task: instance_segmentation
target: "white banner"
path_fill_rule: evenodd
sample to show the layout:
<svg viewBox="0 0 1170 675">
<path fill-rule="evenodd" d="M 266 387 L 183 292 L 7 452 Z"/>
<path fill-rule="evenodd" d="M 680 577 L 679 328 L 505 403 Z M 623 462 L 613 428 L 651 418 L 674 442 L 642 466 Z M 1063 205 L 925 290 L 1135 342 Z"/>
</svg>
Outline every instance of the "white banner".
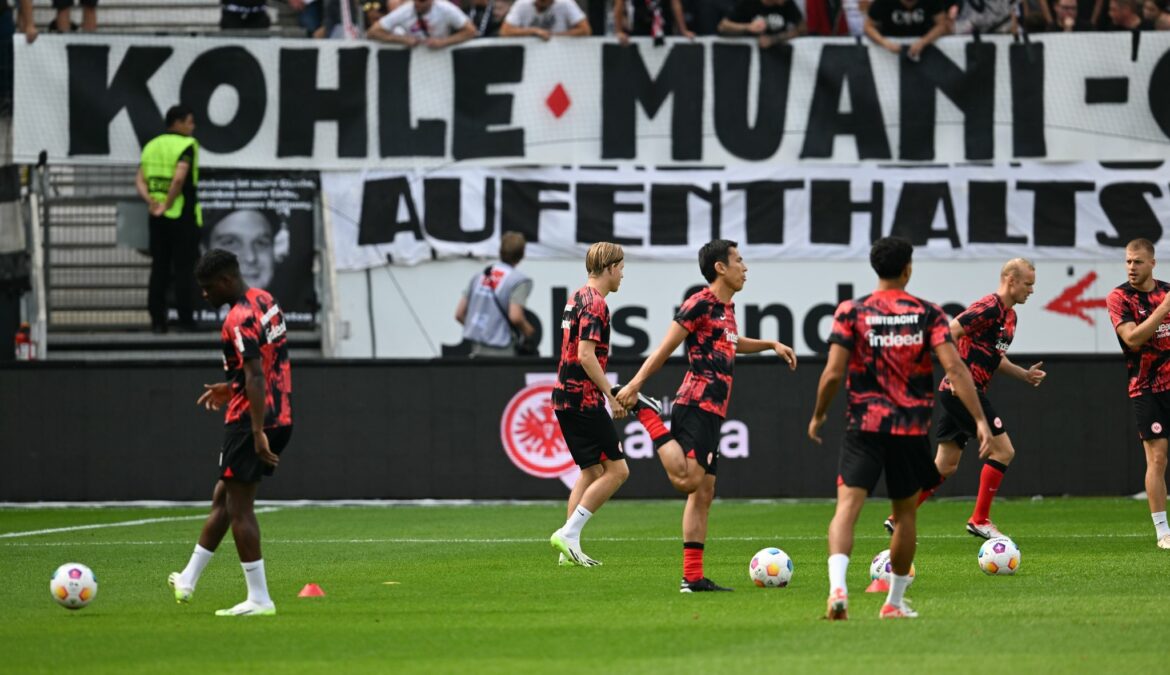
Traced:
<svg viewBox="0 0 1170 675">
<path fill-rule="evenodd" d="M 1107 167 L 1096 163 L 1041 165 L 930 167 L 737 166 L 723 170 L 489 169 L 474 168 L 408 172 L 331 173 L 321 176 L 335 265 L 341 270 L 423 262 L 438 258 L 497 255 L 500 232 L 512 229 L 527 234 L 529 259 L 581 258 L 592 242 L 606 240 L 621 243 L 631 259 L 693 260 L 700 245 L 714 238 L 734 239 L 751 259 L 866 260 L 872 240 L 891 233 L 904 236 L 916 244 L 916 260 L 1005 260 L 1011 257 L 1096 260 L 1117 258 L 1129 240 L 1142 236 L 1157 242 L 1170 218 L 1170 174 L 1161 162 Z"/>
<path fill-rule="evenodd" d="M 482 273 L 482 261 L 461 260 L 406 267 L 392 266 L 338 274 L 338 340 L 335 357 L 430 358 L 451 354 L 462 338 L 461 327 L 453 318 L 459 298 L 473 276 Z M 748 282 L 734 300 L 741 335 L 783 340 L 803 355 L 826 353 L 832 313 L 840 300 L 872 292 L 877 281 L 867 262 L 784 262 L 746 255 Z M 1010 353 L 1100 353 L 1118 355 L 1119 379 L 1124 373 L 1118 345 L 1103 301 L 1112 288 L 1126 281 L 1123 250 L 1108 262 L 1038 261 L 1035 292 L 1025 305 L 1016 306 L 1020 324 Z M 646 356 L 662 340 L 675 312 L 689 291 L 705 285 L 696 260 L 674 262 L 627 260 L 622 288 L 606 298 L 611 311 L 613 353 L 618 356 Z M 1002 261 L 960 262 L 916 261 L 908 290 L 957 313 L 977 299 L 997 290 Z M 540 354 L 547 357 L 559 355 L 560 338 L 559 321 L 567 298 L 586 281 L 583 254 L 578 260 L 524 260 L 519 267 L 535 281 L 527 306 L 537 315 L 543 330 Z"/>
<path fill-rule="evenodd" d="M 476 40 L 447 50 L 407 49 L 370 42 L 45 34 L 32 45 L 16 40 L 14 159 L 19 163 L 33 163 L 43 149 L 54 163 L 137 163 L 141 146 L 161 129 L 164 110 L 180 101 L 194 109 L 204 166 L 275 169 L 340 169 L 444 167 L 454 163 L 488 165 L 726 165 L 746 163 L 852 163 L 860 160 L 925 162 L 1158 159 L 1170 156 L 1170 33 L 1115 34 L 1042 34 L 1016 44 L 1007 36 L 944 38 L 917 61 L 848 39 L 803 38 L 761 52 L 752 40 L 670 40 L 661 48 L 644 39 L 623 47 L 610 38 L 541 41 L 517 39 Z"/>
</svg>

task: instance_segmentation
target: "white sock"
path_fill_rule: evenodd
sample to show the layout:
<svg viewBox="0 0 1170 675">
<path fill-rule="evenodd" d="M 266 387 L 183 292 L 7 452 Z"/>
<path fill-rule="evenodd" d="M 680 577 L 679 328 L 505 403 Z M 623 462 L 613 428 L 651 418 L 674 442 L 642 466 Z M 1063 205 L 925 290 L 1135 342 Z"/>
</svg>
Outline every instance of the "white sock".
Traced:
<svg viewBox="0 0 1170 675">
<path fill-rule="evenodd" d="M 203 571 L 213 557 L 214 552 L 197 544 L 187 565 L 179 575 L 186 587 L 194 589 Z"/>
<path fill-rule="evenodd" d="M 835 589 L 839 588 L 847 592 L 846 579 L 846 574 L 849 563 L 849 556 L 842 554 L 832 554 L 828 560 L 828 565 L 830 585 L 830 593 Z"/>
<path fill-rule="evenodd" d="M 1156 531 L 1158 540 L 1165 536 L 1170 535 L 1170 526 L 1167 521 L 1167 514 L 1166 510 L 1161 512 L 1153 513 L 1151 515 Z"/>
<path fill-rule="evenodd" d="M 248 590 L 248 601 L 259 604 L 271 604 L 272 602 L 268 592 L 265 573 L 264 563 L 261 559 L 253 562 L 241 563 L 244 572 Z"/>
<path fill-rule="evenodd" d="M 909 586 L 913 578 L 908 575 L 899 575 L 891 573 L 891 580 L 890 587 L 886 602 L 891 605 L 900 606 L 903 604 L 905 591 Z"/>
<path fill-rule="evenodd" d="M 569 516 L 565 524 L 561 529 L 562 535 L 570 539 L 579 540 L 582 529 L 594 513 L 579 504 L 574 510 L 573 514 Z"/>
</svg>

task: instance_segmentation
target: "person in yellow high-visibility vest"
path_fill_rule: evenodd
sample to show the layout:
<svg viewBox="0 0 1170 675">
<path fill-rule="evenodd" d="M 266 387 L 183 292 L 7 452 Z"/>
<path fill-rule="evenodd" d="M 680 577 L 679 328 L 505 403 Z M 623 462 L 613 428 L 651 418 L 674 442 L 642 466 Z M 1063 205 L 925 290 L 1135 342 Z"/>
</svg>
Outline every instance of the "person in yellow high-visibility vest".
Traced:
<svg viewBox="0 0 1170 675">
<path fill-rule="evenodd" d="M 180 105 L 169 109 L 165 116 L 166 131 L 148 142 L 143 149 L 136 179 L 137 192 L 149 207 L 150 253 L 152 257 L 148 296 L 148 306 L 153 331 L 158 334 L 167 332 L 167 312 L 166 291 L 169 285 L 174 291 L 179 326 L 183 329 L 194 329 L 193 303 L 195 298 L 194 267 L 199 254 L 199 244 L 202 216 L 196 193 L 198 178 L 198 143 L 192 136 L 196 124 L 190 108 Z"/>
</svg>

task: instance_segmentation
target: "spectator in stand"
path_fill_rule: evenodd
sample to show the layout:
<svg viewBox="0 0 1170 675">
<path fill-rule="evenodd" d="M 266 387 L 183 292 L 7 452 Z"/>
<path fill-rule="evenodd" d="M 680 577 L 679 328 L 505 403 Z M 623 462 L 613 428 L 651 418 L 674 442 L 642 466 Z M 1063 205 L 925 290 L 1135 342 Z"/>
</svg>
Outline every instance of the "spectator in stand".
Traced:
<svg viewBox="0 0 1170 675">
<path fill-rule="evenodd" d="M 804 9 L 808 34 L 820 36 L 844 36 L 848 35 L 859 36 L 864 35 L 864 14 L 868 6 L 868 2 L 863 3 L 858 0 L 805 0 Z"/>
<path fill-rule="evenodd" d="M 221 0 L 221 9 L 220 30 L 268 30 L 272 24 L 267 11 L 267 0 Z"/>
<path fill-rule="evenodd" d="M 630 36 L 652 36 L 659 45 L 666 35 L 675 34 L 692 40 L 695 36 L 687 27 L 681 0 L 630 0 L 633 17 L 629 17 L 626 0 L 614 0 L 614 22 L 616 36 L 622 44 L 627 44 Z M 670 4 L 670 12 L 674 20 L 673 24 L 666 19 L 666 2 Z"/>
<path fill-rule="evenodd" d="M 689 2 L 684 2 L 687 24 L 697 35 L 716 35 L 719 31 L 719 25 L 724 18 L 731 16 L 737 4 L 736 0 L 689 0 Z"/>
<path fill-rule="evenodd" d="M 1142 7 L 1142 11 L 1143 19 L 1153 26 L 1157 30 L 1164 30 L 1170 27 L 1170 25 L 1165 25 L 1168 18 L 1162 4 L 1160 4 L 1162 0 L 1145 0 Z"/>
<path fill-rule="evenodd" d="M 918 61 L 923 50 L 949 31 L 949 23 L 942 0 L 872 0 L 866 16 L 865 33 L 875 43 L 896 54 L 902 53 L 903 45 L 888 39 L 892 37 L 904 38 L 919 37 L 905 50 L 909 59 Z"/>
<path fill-rule="evenodd" d="M 322 5 L 322 19 L 320 27 L 315 31 L 313 37 L 331 39 L 345 39 L 349 37 L 360 37 L 362 28 L 361 13 L 365 11 L 364 6 L 359 6 L 358 0 L 318 0 Z M 345 15 L 348 10 L 348 25 L 352 28 L 352 33 L 347 33 L 346 28 L 347 23 Z M 367 12 L 366 26 L 370 25 Z"/>
<path fill-rule="evenodd" d="M 794 0 L 740 0 L 730 17 L 723 19 L 719 25 L 719 34 L 724 35 L 747 35 L 758 36 L 759 48 L 765 49 L 793 38 L 806 32 L 802 13 Z"/>
<path fill-rule="evenodd" d="M 1019 8 L 1019 0 L 960 0 L 956 6 L 957 10 L 954 20 L 953 32 L 957 34 L 1018 34 L 1017 15 Z"/>
<path fill-rule="evenodd" d="M 322 24 L 322 3 L 317 0 L 287 0 L 290 7 L 297 12 L 298 23 L 306 32 L 306 36 L 313 37 Z"/>
<path fill-rule="evenodd" d="M 75 4 L 75 0 L 53 0 L 52 5 L 56 12 L 55 21 L 49 26 L 52 31 L 64 33 L 76 30 L 77 26 L 71 20 L 72 9 Z M 82 19 L 81 30 L 89 32 L 97 31 L 97 19 L 96 8 L 99 0 L 79 0 L 82 8 Z"/>
<path fill-rule="evenodd" d="M 19 0 L 19 11 L 15 21 L 13 15 L 16 10 L 8 0 L 0 0 L 0 116 L 11 117 L 12 113 L 11 105 L 13 94 L 13 70 L 14 66 L 13 41 L 17 27 L 24 33 L 27 44 L 32 44 L 38 36 L 33 17 L 32 0 Z"/>
<path fill-rule="evenodd" d="M 1049 0 L 1023 0 L 1020 4 L 1020 12 L 1018 19 L 1020 25 L 1026 33 L 1037 33 L 1055 29 L 1056 23 L 1048 4 Z"/>
<path fill-rule="evenodd" d="M 1077 0 L 1054 0 L 1053 11 L 1057 30 L 1063 32 L 1075 32 L 1090 31 L 1094 29 L 1090 21 L 1079 18 L 1079 8 Z"/>
<path fill-rule="evenodd" d="M 1113 25 L 1112 30 L 1146 31 L 1155 30 L 1153 22 L 1146 20 L 1142 14 L 1142 0 L 1110 0 L 1109 9 L 1109 16 Z"/>
<path fill-rule="evenodd" d="M 549 40 L 552 36 L 591 36 L 591 28 L 584 13 L 574 0 L 517 0 L 508 13 L 500 29 L 500 35 L 504 37 L 533 36 L 545 41 Z"/>
<path fill-rule="evenodd" d="M 471 0 L 470 4 L 466 6 L 466 12 L 472 23 L 476 28 L 480 37 L 495 37 L 499 35 L 502 24 L 508 12 L 508 3 L 503 0 Z"/>
<path fill-rule="evenodd" d="M 368 0 L 362 4 L 361 8 L 364 18 L 364 26 L 372 26 L 389 14 L 391 8 L 386 0 Z"/>
<path fill-rule="evenodd" d="M 443 48 L 469 40 L 477 36 L 477 29 L 459 8 L 447 0 L 413 0 L 404 3 L 369 28 L 368 35 L 371 39 L 413 47 L 423 44 L 432 48 Z"/>
</svg>

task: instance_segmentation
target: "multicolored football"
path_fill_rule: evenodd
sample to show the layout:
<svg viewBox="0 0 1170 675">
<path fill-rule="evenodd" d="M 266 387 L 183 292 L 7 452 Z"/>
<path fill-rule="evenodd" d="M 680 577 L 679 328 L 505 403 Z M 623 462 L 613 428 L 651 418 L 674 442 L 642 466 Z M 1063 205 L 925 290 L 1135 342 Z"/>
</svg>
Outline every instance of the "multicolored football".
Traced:
<svg viewBox="0 0 1170 675">
<path fill-rule="evenodd" d="M 1012 575 L 1016 573 L 1021 563 L 1021 554 L 1019 548 L 1009 537 L 995 537 L 984 542 L 979 550 L 978 561 L 980 569 L 988 575 Z"/>
<path fill-rule="evenodd" d="M 781 588 L 787 586 L 791 579 L 793 572 L 793 563 L 787 554 L 779 548 L 769 547 L 759 551 L 752 557 L 749 568 L 749 575 L 755 585 L 764 588 Z"/>
</svg>

